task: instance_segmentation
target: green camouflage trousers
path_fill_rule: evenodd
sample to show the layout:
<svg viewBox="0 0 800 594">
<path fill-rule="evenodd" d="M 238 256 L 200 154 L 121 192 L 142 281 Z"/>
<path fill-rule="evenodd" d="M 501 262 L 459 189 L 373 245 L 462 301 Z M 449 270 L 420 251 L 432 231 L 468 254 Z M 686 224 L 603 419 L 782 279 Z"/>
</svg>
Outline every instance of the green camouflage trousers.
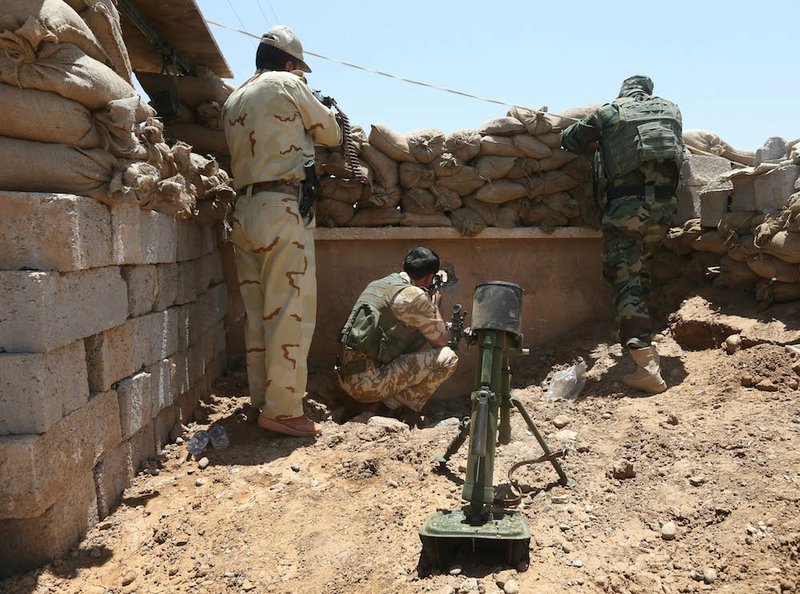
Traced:
<svg viewBox="0 0 800 594">
<path fill-rule="evenodd" d="M 237 199 L 231 238 L 235 246 L 235 256 L 240 289 L 246 313 L 245 337 L 247 366 L 251 403 L 270 419 L 280 416 L 296 417 L 303 414 L 302 400 L 307 386 L 307 358 L 316 322 L 316 277 L 313 229 L 315 221 L 304 222 L 299 214 L 297 197 L 275 192 L 262 192 L 251 195 Z"/>
<path fill-rule="evenodd" d="M 408 354 L 401 355 L 386 365 L 376 367 L 371 360 L 367 360 L 367 369 L 363 372 L 342 376 L 337 374 L 341 386 L 353 399 L 366 403 L 381 402 L 392 397 L 397 402 L 415 411 L 421 410 L 437 388 L 455 372 L 458 359 L 457 354 L 448 347 L 428 349 Z"/>
<path fill-rule="evenodd" d="M 677 202 L 675 197 L 646 199 L 638 196 L 623 196 L 609 201 L 605 208 L 602 219 L 603 249 L 603 271 L 605 279 L 611 284 L 614 295 L 615 319 L 619 328 L 619 335 L 622 345 L 631 348 L 641 348 L 650 345 L 652 329 L 647 301 L 650 288 L 650 275 L 654 251 L 672 222 Z"/>
</svg>

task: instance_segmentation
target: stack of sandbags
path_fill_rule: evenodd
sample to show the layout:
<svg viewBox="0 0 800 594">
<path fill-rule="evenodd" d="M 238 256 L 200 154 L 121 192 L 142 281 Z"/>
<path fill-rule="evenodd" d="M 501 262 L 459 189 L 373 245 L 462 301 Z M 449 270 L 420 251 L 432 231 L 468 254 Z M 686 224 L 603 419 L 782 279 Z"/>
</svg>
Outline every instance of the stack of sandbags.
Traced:
<svg viewBox="0 0 800 594">
<path fill-rule="evenodd" d="M 122 39 L 118 13 L 113 0 L 4 0 L 0 14 L 0 100 L 4 112 L 0 122 L 0 151 L 5 159 L 0 172 L 0 189 L 22 191 L 59 192 L 87 195 L 109 204 L 128 203 L 186 218 L 194 215 L 198 188 L 186 179 L 196 174 L 191 169 L 176 167 L 173 152 L 164 142 L 162 126 L 153 119 L 154 111 L 144 103 L 131 84 L 130 61 Z M 210 175 L 212 191 L 204 190 L 205 195 L 228 195 L 227 177 L 221 178 Z"/>
<path fill-rule="evenodd" d="M 736 149 L 720 138 L 720 136 L 710 131 L 704 130 L 684 130 L 682 134 L 686 148 L 693 154 L 711 156 L 720 156 L 738 164 L 748 166 L 752 166 L 755 161 L 755 152 Z"/>
</svg>

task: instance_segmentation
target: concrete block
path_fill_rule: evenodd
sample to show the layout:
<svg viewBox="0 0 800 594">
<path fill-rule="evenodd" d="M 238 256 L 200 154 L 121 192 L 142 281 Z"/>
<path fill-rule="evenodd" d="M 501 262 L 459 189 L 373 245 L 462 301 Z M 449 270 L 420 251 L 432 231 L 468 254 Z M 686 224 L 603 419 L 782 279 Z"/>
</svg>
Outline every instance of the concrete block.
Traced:
<svg viewBox="0 0 800 594">
<path fill-rule="evenodd" d="M 154 304 L 154 311 L 160 311 L 164 310 L 175 304 L 178 292 L 178 265 L 174 263 L 157 264 L 157 292 Z"/>
<path fill-rule="evenodd" d="M 175 425 L 180 419 L 180 409 L 176 404 L 162 409 L 159 414 L 153 422 L 154 428 L 154 440 L 156 451 L 159 451 L 165 444 L 170 443 L 170 432 Z"/>
<path fill-rule="evenodd" d="M 225 317 L 227 304 L 227 287 L 224 283 L 212 286 L 204 293 L 198 297 L 198 304 L 201 309 L 203 317 L 202 329 L 206 330 Z"/>
<path fill-rule="evenodd" d="M 112 243 L 111 218 L 108 208 L 93 198 L 61 194 L 16 192 L 1 191 L 0 198 L 2 204 L 3 232 L 0 236 L 0 269 L 9 270 L 31 269 L 45 271 L 70 271 L 109 266 L 113 263 L 111 247 Z"/>
<path fill-rule="evenodd" d="M 156 362 L 169 357 L 178 351 L 178 319 L 177 312 L 172 309 L 152 313 L 128 320 L 132 329 L 134 350 L 133 357 L 137 369 L 149 366 Z"/>
<path fill-rule="evenodd" d="M 189 260 L 194 260 L 214 251 L 216 244 L 213 231 L 208 227 L 202 227 L 191 221 L 177 221 L 177 238 L 176 261 L 181 262 Z"/>
<path fill-rule="evenodd" d="M 33 518 L 42 515 L 54 502 L 62 497 L 65 487 L 73 482 L 76 476 L 92 470 L 105 453 L 118 446 L 121 440 L 117 394 L 113 390 L 93 396 L 86 405 L 66 416 L 42 435 L 17 435 L 0 437 L 0 518 Z"/>
<path fill-rule="evenodd" d="M 53 425 L 88 402 L 90 392 L 87 375 L 86 358 L 83 341 L 79 340 L 43 354 L 13 353 L 0 353 L 0 435 L 44 433 Z"/>
<path fill-rule="evenodd" d="M 755 204 L 757 212 L 777 212 L 785 206 L 789 198 L 794 192 L 794 185 L 800 174 L 800 166 L 794 165 L 785 165 L 769 172 L 755 177 L 754 182 Z"/>
<path fill-rule="evenodd" d="M 177 366 L 174 360 L 170 359 L 164 359 L 145 369 L 151 374 L 152 402 L 152 406 L 150 414 L 151 419 L 157 417 L 163 408 L 172 405 L 178 393 L 176 390 L 177 384 Z"/>
<path fill-rule="evenodd" d="M 700 194 L 700 211 L 701 227 L 717 228 L 722 217 L 728 210 L 730 199 L 730 190 L 723 188 L 711 190 L 705 189 Z"/>
<path fill-rule="evenodd" d="M 203 291 L 205 287 L 201 287 L 200 266 L 202 259 L 187 261 L 178 263 L 177 286 L 177 294 L 175 300 L 175 304 L 187 304 L 195 301 L 199 293 Z"/>
<path fill-rule="evenodd" d="M 120 324 L 127 318 L 127 288 L 116 266 L 64 273 L 50 272 L 0 271 L 0 351 L 15 352 L 44 352 L 97 333 Z"/>
<path fill-rule="evenodd" d="M 35 568 L 44 564 L 63 554 L 95 525 L 98 520 L 97 496 L 91 470 L 73 474 L 60 486 L 58 499 L 50 507 L 37 516 L 17 519 L 7 519 L 0 522 L 0 578 Z"/>
<path fill-rule="evenodd" d="M 207 256 L 210 260 L 211 267 L 210 284 L 221 284 L 225 279 L 225 274 L 223 268 L 222 258 L 219 250 L 215 250 Z"/>
<path fill-rule="evenodd" d="M 194 420 L 194 410 L 199 401 L 204 382 L 199 382 L 190 389 L 182 393 L 177 400 L 179 419 L 183 424 L 187 425 Z"/>
<path fill-rule="evenodd" d="M 695 155 L 688 155 L 683 162 L 681 171 L 680 186 L 704 186 L 711 182 L 720 176 L 730 172 L 731 168 L 730 161 L 722 157 L 715 156 Z"/>
<path fill-rule="evenodd" d="M 205 361 L 202 340 L 191 347 L 187 350 L 188 376 L 190 385 L 194 385 L 196 382 L 201 381 L 205 373 Z"/>
<path fill-rule="evenodd" d="M 156 451 L 154 433 L 154 424 L 151 422 L 146 425 L 138 432 L 125 442 L 128 450 L 128 460 L 129 466 L 132 476 L 136 475 L 142 467 L 143 463 L 148 459 L 156 456 Z"/>
<path fill-rule="evenodd" d="M 107 391 L 117 382 L 131 375 L 142 366 L 134 359 L 134 349 L 133 326 L 130 321 L 85 339 L 86 358 L 90 391 L 95 392 Z"/>
<path fill-rule="evenodd" d="M 144 211 L 134 205 L 118 205 L 110 207 L 113 236 L 112 252 L 114 264 L 150 264 L 174 262 L 176 257 L 177 222 L 173 217 L 153 211 Z"/>
<path fill-rule="evenodd" d="M 188 351 L 180 351 L 171 358 L 175 365 L 175 394 L 182 394 L 190 389 L 191 383 L 189 377 Z"/>
<path fill-rule="evenodd" d="M 731 212 L 756 212 L 756 205 L 754 183 L 754 176 L 745 175 L 741 175 L 731 178 L 733 189 L 731 195 L 731 204 L 730 208 Z"/>
<path fill-rule="evenodd" d="M 97 495 L 97 504 L 99 520 L 107 517 L 113 510 L 118 503 L 122 492 L 129 486 L 134 474 L 131 469 L 129 457 L 129 445 L 126 441 L 105 454 L 92 471 Z"/>
<path fill-rule="evenodd" d="M 152 416 L 153 402 L 153 386 L 151 373 L 144 371 L 136 373 L 132 376 L 121 381 L 116 386 L 119 402 L 120 423 L 122 438 L 127 439 L 151 421 Z"/>
<path fill-rule="evenodd" d="M 787 143 L 782 137 L 768 137 L 761 148 L 756 150 L 755 161 L 755 165 L 770 162 L 779 162 L 785 158 L 787 154 Z"/>
<path fill-rule="evenodd" d="M 702 190 L 703 186 L 679 186 L 676 193 L 677 201 L 677 206 L 674 221 L 675 224 L 681 225 L 690 219 L 700 217 L 700 194 Z"/>
<path fill-rule="evenodd" d="M 158 295 L 158 273 L 155 265 L 141 265 L 137 266 L 122 266 L 122 276 L 127 285 L 128 305 L 128 317 L 135 317 L 151 312 L 154 308 L 155 302 Z"/>
</svg>

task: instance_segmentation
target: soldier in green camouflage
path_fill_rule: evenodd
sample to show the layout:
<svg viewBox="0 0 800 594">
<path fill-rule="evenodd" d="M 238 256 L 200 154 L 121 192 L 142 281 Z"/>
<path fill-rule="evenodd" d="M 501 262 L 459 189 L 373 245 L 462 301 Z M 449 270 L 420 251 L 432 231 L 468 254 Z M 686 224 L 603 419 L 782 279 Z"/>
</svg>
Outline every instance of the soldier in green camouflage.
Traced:
<svg viewBox="0 0 800 594">
<path fill-rule="evenodd" d="M 601 198 L 603 246 L 603 271 L 614 292 L 615 314 L 621 342 L 629 350 L 637 370 L 624 378 L 625 384 L 648 393 L 659 393 L 667 388 L 661 376 L 658 353 L 651 341 L 652 330 L 647 301 L 650 287 L 650 270 L 654 250 L 668 229 L 676 209 L 675 191 L 683 158 L 682 123 L 680 111 L 674 103 L 652 95 L 654 82 L 646 76 L 634 76 L 624 80 L 617 99 L 566 129 L 562 137 L 562 148 L 577 153 L 586 153 L 599 148 L 599 160 L 606 183 L 604 194 Z"/>
<path fill-rule="evenodd" d="M 366 403 L 382 403 L 391 414 L 402 406 L 418 413 L 441 383 L 454 374 L 458 358 L 456 353 L 447 346 L 450 336 L 438 308 L 441 296 L 438 291 L 429 292 L 433 278 L 439 271 L 439 258 L 431 249 L 416 246 L 404 259 L 403 272 L 391 274 L 368 285 L 356 302 L 340 335 L 343 351 L 336 370 L 340 385 L 354 399 Z"/>
</svg>

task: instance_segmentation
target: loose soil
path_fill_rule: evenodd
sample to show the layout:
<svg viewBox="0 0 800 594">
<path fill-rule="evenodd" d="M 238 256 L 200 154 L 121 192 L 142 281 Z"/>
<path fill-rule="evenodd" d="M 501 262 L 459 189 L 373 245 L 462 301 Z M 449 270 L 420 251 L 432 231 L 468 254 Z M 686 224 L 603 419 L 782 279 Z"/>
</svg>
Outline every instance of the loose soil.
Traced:
<svg viewBox="0 0 800 594">
<path fill-rule="evenodd" d="M 221 379 L 206 406 L 210 422 L 189 427 L 187 436 L 215 421 L 226 427 L 232 443 L 228 450 L 206 452 L 210 463 L 204 470 L 187 457 L 185 444 L 172 444 L 127 488 L 117 509 L 62 558 L 40 570 L 0 581 L 0 589 L 12 594 L 33 592 L 108 593 L 237 593 L 244 592 L 307 593 L 616 592 L 796 592 L 800 585 L 800 491 L 798 386 L 800 357 L 783 347 L 800 341 L 797 305 L 785 304 L 759 313 L 747 298 L 721 294 L 695 297 L 661 310 L 658 343 L 667 392 L 639 398 L 619 381 L 631 368 L 606 327 L 589 329 L 585 334 L 513 361 L 515 395 L 523 402 L 553 450 L 565 449 L 562 466 L 577 485 L 564 488 L 549 463 L 523 467 L 515 475 L 524 491 L 519 509 L 531 526 L 530 562 L 510 569 L 501 555 L 481 550 L 478 555 L 460 554 L 442 570 L 431 569 L 422 555 L 418 531 L 425 518 L 438 509 L 459 509 L 467 447 L 462 447 L 441 473 L 433 461 L 457 432 L 458 411 L 466 412 L 466 400 L 438 407 L 425 417 L 424 428 L 411 428 L 396 420 L 326 404 L 340 401 L 328 378 L 312 377 L 309 412 L 324 421 L 324 433 L 318 440 L 278 437 L 245 421 L 246 385 L 242 371 Z M 498 448 L 494 484 L 508 484 L 506 473 L 514 461 L 538 457 L 542 451 L 517 412 L 512 413 L 512 443 Z M 587 383 L 577 401 L 545 401 L 542 397 L 553 371 L 570 366 L 580 355 L 589 367 Z M 739 334 L 741 347 L 730 355 L 720 344 L 731 334 Z"/>
</svg>

